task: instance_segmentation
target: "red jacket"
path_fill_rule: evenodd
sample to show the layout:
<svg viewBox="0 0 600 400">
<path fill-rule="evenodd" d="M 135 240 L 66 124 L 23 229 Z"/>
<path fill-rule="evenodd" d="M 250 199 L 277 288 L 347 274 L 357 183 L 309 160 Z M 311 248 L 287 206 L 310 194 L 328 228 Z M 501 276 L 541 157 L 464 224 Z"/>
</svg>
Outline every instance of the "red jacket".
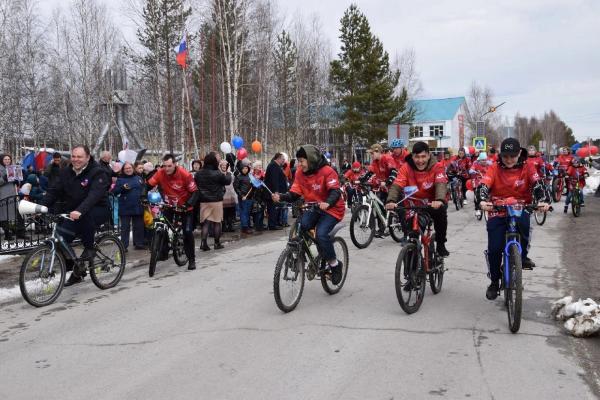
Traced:
<svg viewBox="0 0 600 400">
<path fill-rule="evenodd" d="M 440 162 L 437 162 L 429 171 L 419 171 L 414 169 L 406 162 L 399 171 L 396 179 L 394 183 L 402 188 L 409 186 L 417 186 L 419 190 L 412 197 L 419 199 L 428 199 L 430 202 L 436 200 L 435 195 L 435 183 L 447 183 L 448 181 L 445 171 L 444 165 Z"/>
<path fill-rule="evenodd" d="M 587 169 L 583 166 L 575 167 L 572 164 L 567 170 L 567 175 L 571 178 L 575 179 L 578 175 L 579 184 L 580 188 L 582 188 L 586 185 L 584 173 L 585 174 L 587 173 Z M 569 190 L 573 189 L 572 188 L 570 182 L 569 183 Z"/>
<path fill-rule="evenodd" d="M 372 160 L 371 164 L 369 168 L 369 171 L 374 173 L 379 181 L 386 181 L 391 173 L 392 169 L 397 169 L 395 160 L 391 156 L 387 154 L 383 154 L 379 160 Z"/>
<path fill-rule="evenodd" d="M 306 202 L 326 202 L 330 189 L 340 189 L 340 184 L 337 173 L 330 166 L 326 165 L 317 170 L 315 173 L 307 175 L 303 173 L 302 169 L 298 168 L 296 172 L 294 182 L 290 191 L 303 197 Z M 339 221 L 343 219 L 345 212 L 345 204 L 342 196 L 340 196 L 336 203 L 328 208 L 325 212 L 331 215 Z"/>
<path fill-rule="evenodd" d="M 466 176 L 467 176 L 472 163 L 470 158 L 466 156 L 462 158 L 459 158 L 458 155 L 452 158 L 452 161 L 456 162 L 459 170 L 459 175 Z"/>
<path fill-rule="evenodd" d="M 356 181 L 365 173 L 364 169 L 360 168 L 359 172 L 355 172 L 351 169 L 345 172 L 344 175 L 345 179 L 351 183 L 352 184 Z"/>
<path fill-rule="evenodd" d="M 163 167 L 160 169 L 149 179 L 148 184 L 152 186 L 160 186 L 161 190 L 163 194 L 165 203 L 174 204 L 182 207 L 190 197 L 192 193 L 196 191 L 197 187 L 193 176 L 186 170 L 178 165 L 173 175 L 167 175 Z"/>
<path fill-rule="evenodd" d="M 545 164 L 545 162 L 541 156 L 535 156 L 533 157 L 529 156 L 526 162 L 533 165 L 540 176 L 541 176 L 541 172 L 542 168 Z"/>
<path fill-rule="evenodd" d="M 571 164 L 573 157 L 572 155 L 559 155 L 556 159 L 560 167 L 565 168 L 563 169 L 567 170 Z"/>
<path fill-rule="evenodd" d="M 392 157 L 396 165 L 396 169 L 399 171 L 406 161 L 405 160 L 406 158 L 409 154 L 407 150 L 406 149 L 402 149 L 402 153 L 401 154 L 397 156 L 392 152 Z"/>
<path fill-rule="evenodd" d="M 494 163 L 489 167 L 485 176 L 481 182 L 489 188 L 490 196 L 498 198 L 507 198 L 512 197 L 526 203 L 531 203 L 532 199 L 532 189 L 534 185 L 540 178 L 535 168 L 532 164 L 524 163 L 521 167 L 508 169 L 503 167 L 498 163 Z"/>
</svg>

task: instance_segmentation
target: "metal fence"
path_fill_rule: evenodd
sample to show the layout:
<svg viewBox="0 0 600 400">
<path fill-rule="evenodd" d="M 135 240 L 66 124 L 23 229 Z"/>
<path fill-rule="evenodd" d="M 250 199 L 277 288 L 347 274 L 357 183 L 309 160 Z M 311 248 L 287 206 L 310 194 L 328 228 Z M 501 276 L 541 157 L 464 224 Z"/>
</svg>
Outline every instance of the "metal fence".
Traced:
<svg viewBox="0 0 600 400">
<path fill-rule="evenodd" d="M 0 199 L 0 255 L 25 253 L 29 250 L 37 246 L 51 235 L 53 226 L 44 215 L 37 214 L 33 215 L 21 216 L 18 211 L 19 196 Z M 109 207 L 110 217 L 108 222 L 99 227 L 96 233 L 110 232 L 119 234 L 120 232 L 118 216 L 115 215 L 113 206 L 114 202 L 113 196 L 109 196 Z M 56 204 L 56 209 L 60 209 L 60 204 Z"/>
</svg>

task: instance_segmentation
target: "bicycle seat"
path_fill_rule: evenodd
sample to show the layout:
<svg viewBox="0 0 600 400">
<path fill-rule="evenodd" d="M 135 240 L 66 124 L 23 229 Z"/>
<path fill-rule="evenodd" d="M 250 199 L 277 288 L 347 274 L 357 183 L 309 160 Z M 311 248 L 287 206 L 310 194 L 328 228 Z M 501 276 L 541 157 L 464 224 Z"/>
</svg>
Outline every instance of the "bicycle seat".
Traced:
<svg viewBox="0 0 600 400">
<path fill-rule="evenodd" d="M 338 232 L 343 228 L 345 227 L 345 223 L 341 222 L 338 222 L 333 228 L 329 234 L 329 237 L 333 239 L 337 233 Z"/>
</svg>

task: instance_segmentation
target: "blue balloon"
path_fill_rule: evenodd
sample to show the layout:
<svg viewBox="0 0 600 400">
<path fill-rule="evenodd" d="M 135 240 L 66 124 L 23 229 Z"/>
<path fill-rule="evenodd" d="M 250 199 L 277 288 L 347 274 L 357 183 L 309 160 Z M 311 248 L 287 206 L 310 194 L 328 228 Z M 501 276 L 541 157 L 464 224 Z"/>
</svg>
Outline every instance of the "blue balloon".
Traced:
<svg viewBox="0 0 600 400">
<path fill-rule="evenodd" d="M 575 152 L 582 146 L 580 143 L 576 143 L 572 145 L 571 149 L 574 153 Z"/>
<path fill-rule="evenodd" d="M 241 137 L 236 135 L 233 139 L 232 142 L 234 148 L 239 149 L 242 147 L 243 147 L 244 141 Z"/>
</svg>

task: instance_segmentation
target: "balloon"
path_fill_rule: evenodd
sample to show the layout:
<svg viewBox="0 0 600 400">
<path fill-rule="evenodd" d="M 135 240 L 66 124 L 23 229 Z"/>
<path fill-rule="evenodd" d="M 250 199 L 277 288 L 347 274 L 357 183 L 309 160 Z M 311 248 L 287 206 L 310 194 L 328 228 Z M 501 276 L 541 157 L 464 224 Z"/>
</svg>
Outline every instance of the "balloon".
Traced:
<svg viewBox="0 0 600 400">
<path fill-rule="evenodd" d="M 231 145 L 227 142 L 222 142 L 220 145 L 220 149 L 224 154 L 228 154 L 232 152 L 232 150 Z"/>
<path fill-rule="evenodd" d="M 252 142 L 251 147 L 253 152 L 258 153 L 262 151 L 262 144 L 257 140 L 256 140 Z"/>
<path fill-rule="evenodd" d="M 247 157 L 248 154 L 246 149 L 242 147 L 237 152 L 237 158 L 238 160 L 242 160 Z"/>
<path fill-rule="evenodd" d="M 572 145 L 571 148 L 572 151 L 575 152 L 581 147 L 581 144 L 580 143 L 576 143 Z"/>
<path fill-rule="evenodd" d="M 473 146 L 469 146 L 468 151 L 469 149 L 469 154 L 474 154 L 475 152 L 475 148 Z"/>
<path fill-rule="evenodd" d="M 243 139 L 239 136 L 235 135 L 232 141 L 232 143 L 235 149 L 241 149 L 244 144 L 244 143 Z"/>
<path fill-rule="evenodd" d="M 590 147 L 590 151 L 592 155 L 597 155 L 598 153 L 598 147 L 594 145 Z"/>
<path fill-rule="evenodd" d="M 134 163 L 136 160 L 137 156 L 137 152 L 129 149 L 125 149 L 127 150 L 123 150 L 118 153 L 118 158 L 121 162 L 125 162 Z"/>
<path fill-rule="evenodd" d="M 587 156 L 589 155 L 591 150 L 590 151 L 587 147 L 583 148 L 584 147 L 577 149 L 576 154 L 577 156 L 582 158 Z"/>
</svg>

